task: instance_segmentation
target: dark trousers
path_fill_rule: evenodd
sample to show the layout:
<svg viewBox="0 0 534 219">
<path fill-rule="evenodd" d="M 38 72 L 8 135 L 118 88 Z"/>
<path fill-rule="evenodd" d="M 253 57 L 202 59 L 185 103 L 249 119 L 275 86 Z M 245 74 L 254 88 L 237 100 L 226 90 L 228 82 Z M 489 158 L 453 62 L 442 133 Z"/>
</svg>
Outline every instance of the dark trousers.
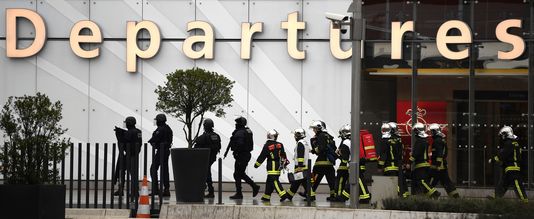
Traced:
<svg viewBox="0 0 534 219">
<path fill-rule="evenodd" d="M 339 182 L 344 181 L 343 183 L 343 187 L 337 187 L 338 195 L 339 196 L 346 200 L 350 199 L 350 184 L 346 183 L 348 182 L 349 174 L 348 170 L 338 170 L 338 178 Z M 371 195 L 367 186 L 363 181 L 365 175 L 365 171 L 361 170 L 359 172 L 359 177 L 358 184 L 360 188 L 359 189 L 359 198 L 360 202 L 369 202 L 371 198 Z M 339 177 L 341 175 L 344 177 Z"/>
<path fill-rule="evenodd" d="M 287 195 L 287 193 L 284 189 L 282 185 L 279 181 L 279 175 L 268 175 L 267 178 L 266 182 L 266 186 L 264 194 L 262 197 L 264 199 L 270 199 L 273 191 L 276 190 L 280 198 L 281 198 Z"/>
<path fill-rule="evenodd" d="M 429 185 L 429 176 L 428 171 L 429 173 L 429 168 L 427 167 L 422 167 L 414 169 L 413 173 L 412 186 L 412 194 L 419 194 L 423 193 L 428 196 L 430 196 L 436 192 L 436 189 Z"/>
<path fill-rule="evenodd" d="M 291 184 L 290 189 L 286 192 L 292 197 L 297 193 L 300 186 L 301 186 L 304 188 L 305 194 L 308 194 L 308 179 L 309 178 L 305 177 L 302 179 L 293 181 Z"/>
<path fill-rule="evenodd" d="M 209 193 L 213 193 L 214 191 L 213 182 L 212 178 L 211 167 L 215 161 L 216 160 L 210 160 L 210 164 L 208 170 L 206 181 L 206 183 L 208 190 Z"/>
<path fill-rule="evenodd" d="M 255 185 L 254 181 L 245 173 L 246 169 L 251 158 L 251 154 L 247 152 L 245 153 L 234 153 L 235 162 L 234 169 L 234 174 L 233 174 L 235 182 L 236 190 L 237 194 L 242 192 L 241 180 L 243 180 L 252 187 L 256 186 Z"/>
<path fill-rule="evenodd" d="M 150 170 L 152 182 L 152 190 L 155 191 L 159 191 L 159 185 L 158 170 L 161 166 L 161 170 L 160 173 L 162 177 L 162 182 L 164 189 L 164 191 L 168 191 L 170 186 L 169 185 L 169 172 L 168 163 L 170 152 L 170 148 L 166 148 L 164 149 L 156 149 L 156 152 L 153 158 Z"/>
<path fill-rule="evenodd" d="M 341 196 L 349 178 L 349 174 L 348 170 L 337 170 L 336 181 L 335 191 L 337 196 Z M 350 189 L 349 190 L 350 192 Z"/>
<path fill-rule="evenodd" d="M 119 186 L 119 190 L 122 190 L 124 187 L 125 182 L 126 164 L 127 166 L 126 158 L 124 152 L 119 151 L 117 160 L 115 168 L 115 175 L 113 179 L 113 185 L 117 184 L 118 182 Z"/>
<path fill-rule="evenodd" d="M 441 169 L 434 168 L 430 169 L 431 172 L 430 183 L 429 183 L 431 187 L 435 187 L 439 182 L 443 186 L 449 196 L 454 196 L 458 194 L 458 193 L 455 186 L 452 182 L 448 174 L 447 168 L 443 169 Z"/>
<path fill-rule="evenodd" d="M 524 188 L 522 184 L 522 179 L 520 171 L 517 171 L 512 170 L 505 172 L 502 176 L 495 190 L 495 196 L 501 198 L 499 197 L 503 197 L 507 190 L 510 185 L 514 188 L 514 191 L 521 201 L 528 202 L 528 199 Z"/>
<path fill-rule="evenodd" d="M 410 193 L 409 193 L 406 180 L 406 178 L 403 174 L 400 178 L 399 176 L 399 172 L 396 170 L 392 170 L 390 171 L 386 171 L 384 172 L 384 176 L 394 176 L 398 177 L 398 184 L 397 188 L 398 196 L 401 197 L 408 197 Z"/>
<path fill-rule="evenodd" d="M 336 180 L 334 167 L 331 165 L 324 165 L 316 166 L 318 165 L 314 166 L 313 167 L 313 173 L 315 177 L 315 181 L 313 182 L 312 191 L 315 192 L 319 185 L 323 177 L 326 176 L 326 178 L 328 185 L 330 189 L 330 194 L 331 196 L 335 196 L 335 178 Z"/>
<path fill-rule="evenodd" d="M 138 195 L 139 187 L 139 178 L 138 169 L 139 163 L 138 159 L 139 159 L 138 155 L 124 156 L 126 155 L 119 155 L 118 162 L 116 169 L 116 175 L 115 179 L 119 181 L 119 186 L 118 190 L 123 191 L 126 180 L 127 174 L 131 183 L 130 190 L 130 194 L 135 197 L 139 196 Z"/>
</svg>

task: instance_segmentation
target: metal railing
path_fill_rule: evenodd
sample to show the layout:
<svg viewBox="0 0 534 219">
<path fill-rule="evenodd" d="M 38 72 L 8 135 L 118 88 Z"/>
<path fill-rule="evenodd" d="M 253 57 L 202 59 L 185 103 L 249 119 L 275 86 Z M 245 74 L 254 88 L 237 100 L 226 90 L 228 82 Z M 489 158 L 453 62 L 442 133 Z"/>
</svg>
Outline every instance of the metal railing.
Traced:
<svg viewBox="0 0 534 219">
<path fill-rule="evenodd" d="M 96 143 L 78 143 L 69 145 L 71 146 L 61 154 L 63 158 L 58 162 L 58 157 L 54 156 L 52 160 L 46 161 L 51 167 L 53 172 L 59 176 L 50 183 L 66 185 L 66 207 L 71 208 L 111 208 L 126 209 L 135 208 L 137 204 L 136 196 L 131 193 L 130 184 L 130 168 L 125 167 L 125 162 L 116 162 L 121 159 L 119 144 L 115 143 L 110 144 L 106 143 L 102 144 Z M 148 177 L 148 144 L 144 143 L 140 148 L 137 163 L 138 178 Z M 120 184 L 121 176 L 119 170 L 125 170 L 125 180 L 125 192 L 115 196 L 113 194 L 114 187 Z M 156 206 L 156 195 L 151 195 L 151 210 L 158 210 L 163 203 L 163 199 L 160 195 Z M 130 147 L 126 146 L 126 153 L 122 159 L 130 160 Z M 4 143 L 3 148 L 6 153 L 8 149 L 9 144 Z M 150 157 L 153 158 L 156 149 L 152 147 Z M 163 174 L 160 174 L 159 184 L 163 182 L 161 178 Z M 99 159 L 101 154 L 103 154 L 103 158 Z M 82 170 L 85 165 L 85 172 Z M 4 179 L 4 173 L 1 179 Z M 85 194 L 81 193 L 85 190 Z"/>
</svg>

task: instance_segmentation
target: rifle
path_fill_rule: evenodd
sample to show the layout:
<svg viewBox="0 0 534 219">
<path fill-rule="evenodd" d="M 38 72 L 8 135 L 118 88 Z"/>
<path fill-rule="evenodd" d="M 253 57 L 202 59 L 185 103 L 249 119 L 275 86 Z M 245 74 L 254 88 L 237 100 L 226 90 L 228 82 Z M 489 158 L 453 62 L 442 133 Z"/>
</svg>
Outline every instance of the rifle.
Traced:
<svg viewBox="0 0 534 219">
<path fill-rule="evenodd" d="M 223 160 L 224 159 L 226 158 L 229 151 L 231 147 L 232 146 L 228 145 L 224 154 Z"/>
</svg>

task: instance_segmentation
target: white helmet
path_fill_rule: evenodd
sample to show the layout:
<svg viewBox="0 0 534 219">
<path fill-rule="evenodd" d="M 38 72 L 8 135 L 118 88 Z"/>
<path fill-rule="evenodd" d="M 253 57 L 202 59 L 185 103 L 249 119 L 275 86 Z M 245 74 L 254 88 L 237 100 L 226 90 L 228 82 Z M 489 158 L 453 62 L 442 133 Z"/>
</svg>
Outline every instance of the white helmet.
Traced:
<svg viewBox="0 0 534 219">
<path fill-rule="evenodd" d="M 418 136 L 422 138 L 424 138 L 428 137 L 427 133 L 425 131 L 425 125 L 421 123 L 419 123 L 419 122 L 415 124 L 412 129 L 414 133 Z"/>
<path fill-rule="evenodd" d="M 500 129 L 499 134 L 500 135 L 502 139 L 510 138 L 511 139 L 516 139 L 517 137 L 517 136 L 513 134 L 513 129 L 509 126 L 504 126 L 504 127 Z"/>
<path fill-rule="evenodd" d="M 442 132 L 441 126 L 440 125 L 436 123 L 433 123 L 428 126 L 428 129 L 433 136 L 440 135 L 438 136 L 445 137 L 445 136 Z"/>
<path fill-rule="evenodd" d="M 397 123 L 393 122 L 389 122 L 388 124 L 390 127 L 391 134 L 393 134 L 399 136 L 399 132 L 398 128 Z"/>
<path fill-rule="evenodd" d="M 306 133 L 304 129 L 300 128 L 295 129 L 292 133 L 293 134 L 295 139 L 299 140 L 304 138 L 306 137 Z"/>
<path fill-rule="evenodd" d="M 381 127 L 382 138 L 391 138 L 391 126 L 389 124 L 385 123 L 383 123 Z"/>
<path fill-rule="evenodd" d="M 278 134 L 278 132 L 274 129 L 272 129 L 268 131 L 267 134 L 267 139 L 270 140 L 277 140 Z"/>
<path fill-rule="evenodd" d="M 347 124 L 346 124 L 342 126 L 339 131 L 339 136 L 344 139 L 346 139 L 350 137 L 351 135 L 351 126 Z"/>
<path fill-rule="evenodd" d="M 323 131 L 324 131 L 326 127 L 322 124 L 324 123 L 318 120 L 314 121 L 313 121 L 309 128 L 313 129 L 317 129 Z"/>
</svg>

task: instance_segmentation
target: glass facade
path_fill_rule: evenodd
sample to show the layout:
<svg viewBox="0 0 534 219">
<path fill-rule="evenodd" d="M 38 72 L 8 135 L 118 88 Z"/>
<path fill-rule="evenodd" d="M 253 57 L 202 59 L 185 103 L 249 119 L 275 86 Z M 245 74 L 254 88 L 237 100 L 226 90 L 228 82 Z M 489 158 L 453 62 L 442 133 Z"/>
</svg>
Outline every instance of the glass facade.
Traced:
<svg viewBox="0 0 534 219">
<path fill-rule="evenodd" d="M 380 127 L 383 122 L 396 121 L 399 125 L 405 146 L 411 147 L 411 131 L 412 121 L 417 121 L 425 124 L 438 123 L 444 128 L 447 138 L 449 153 L 448 159 L 450 176 L 458 186 L 475 187 L 494 187 L 501 173 L 500 167 L 487 161 L 495 155 L 499 145 L 498 131 L 505 125 L 511 126 L 518 137 L 523 150 L 522 170 L 526 188 L 534 188 L 532 172 L 534 159 L 532 155 L 533 148 L 534 118 L 534 73 L 531 68 L 534 57 L 534 29 L 532 19 L 534 19 L 534 1 L 520 0 L 480 0 L 476 1 L 456 0 L 423 0 L 417 1 L 379 0 L 377 1 L 364 1 L 363 13 L 367 23 L 365 39 L 362 81 L 362 129 L 370 130 L 374 133 L 380 133 Z M 446 59 L 439 51 L 436 42 L 436 35 L 440 26 L 449 20 L 460 20 L 471 28 L 473 44 L 449 44 L 447 48 L 453 51 L 469 50 L 468 58 L 457 60 Z M 526 45 L 525 52 L 515 60 L 501 60 L 497 58 L 498 51 L 511 51 L 512 45 L 498 40 L 495 29 L 499 23 L 508 19 L 521 19 L 522 28 L 509 28 L 508 33 L 522 38 Z M 405 33 L 402 48 L 402 60 L 391 60 L 391 22 L 414 21 L 414 31 Z M 447 35 L 453 36 L 461 34 L 457 29 L 451 29 Z"/>
</svg>

